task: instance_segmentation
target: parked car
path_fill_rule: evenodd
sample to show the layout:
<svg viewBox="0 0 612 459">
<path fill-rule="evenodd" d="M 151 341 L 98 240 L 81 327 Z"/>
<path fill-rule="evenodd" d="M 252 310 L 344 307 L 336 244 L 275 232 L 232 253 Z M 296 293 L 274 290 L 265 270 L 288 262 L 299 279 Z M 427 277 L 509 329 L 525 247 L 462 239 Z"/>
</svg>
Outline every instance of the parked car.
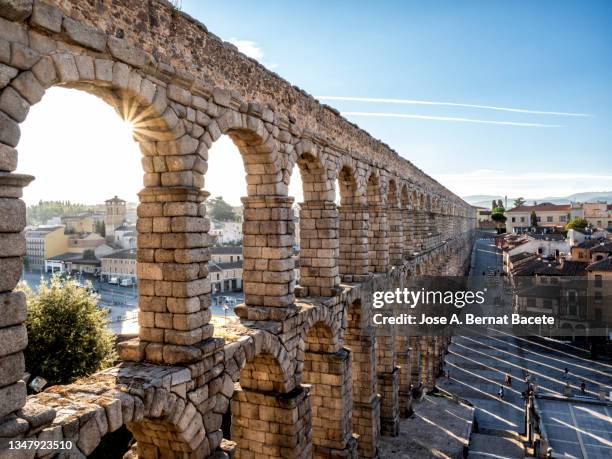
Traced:
<svg viewBox="0 0 612 459">
<path fill-rule="evenodd" d="M 109 284 L 119 285 L 119 281 L 117 277 L 110 277 L 108 281 Z"/>
<path fill-rule="evenodd" d="M 131 278 L 125 278 L 120 281 L 120 285 L 128 287 L 133 285 L 133 282 Z"/>
</svg>

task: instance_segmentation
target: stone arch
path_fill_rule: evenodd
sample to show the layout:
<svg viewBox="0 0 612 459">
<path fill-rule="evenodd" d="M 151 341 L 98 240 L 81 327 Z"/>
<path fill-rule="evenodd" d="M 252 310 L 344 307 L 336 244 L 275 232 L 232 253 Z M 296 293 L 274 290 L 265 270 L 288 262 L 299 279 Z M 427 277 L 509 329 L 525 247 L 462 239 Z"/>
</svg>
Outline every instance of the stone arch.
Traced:
<svg viewBox="0 0 612 459">
<path fill-rule="evenodd" d="M 171 457 L 180 456 L 194 459 L 209 455 L 211 451 L 202 415 L 191 401 L 165 388 L 145 389 L 144 400 L 140 401 L 133 397 L 132 406 L 135 411 L 139 403 L 143 408 L 142 419 L 125 422 L 126 426 L 134 436 L 137 443 L 137 449 L 139 457 Z M 159 442 L 161 432 L 167 441 Z M 126 403 L 125 395 L 122 400 L 122 404 Z"/>
<path fill-rule="evenodd" d="M 356 166 L 353 162 L 343 159 L 337 167 L 338 172 L 337 176 L 341 201 L 339 209 L 339 258 L 338 262 L 339 274 L 344 282 L 359 282 L 365 280 L 368 276 L 368 213 L 362 201 Z"/>
<path fill-rule="evenodd" d="M 338 211 L 335 202 L 335 194 L 333 181 L 329 179 L 330 175 L 326 161 L 316 144 L 308 140 L 301 140 L 294 149 L 297 164 L 301 174 L 304 193 L 304 202 L 300 204 L 299 232 L 300 260 L 300 273 L 299 284 L 307 291 L 301 292 L 313 296 L 333 296 L 340 281 L 338 263 L 340 243 L 338 237 Z"/>
<path fill-rule="evenodd" d="M 240 370 L 239 381 L 234 387 L 231 403 L 231 440 L 236 441 L 237 457 L 261 454 L 271 458 L 292 457 L 300 457 L 300 451 L 309 451 L 312 447 L 310 439 L 310 417 L 309 390 L 297 384 L 295 367 L 280 340 L 268 332 L 258 331 L 254 339 L 255 343 L 254 350 L 244 357 L 244 365 Z M 277 432 L 272 438 L 266 434 L 271 432 Z"/>
<path fill-rule="evenodd" d="M 2 156 L 15 154 L 19 137 L 19 123 L 25 119 L 30 106 L 39 102 L 48 88 L 58 86 L 81 90 L 96 96 L 111 105 L 120 116 L 132 123 L 135 140 L 141 145 L 144 188 L 139 195 L 141 203 L 138 210 L 138 260 L 137 277 L 139 282 L 140 340 L 155 344 L 145 356 L 150 361 L 176 363 L 176 356 L 164 355 L 162 343 L 173 345 L 193 344 L 212 334 L 212 326 L 208 326 L 208 317 L 199 301 L 188 313 L 198 315 L 197 323 L 175 329 L 171 321 L 155 325 L 155 312 L 170 313 L 166 307 L 168 298 L 176 299 L 172 292 L 155 295 L 155 282 L 166 280 L 176 281 L 177 296 L 183 300 L 192 295 L 184 294 L 189 280 L 193 284 L 199 283 L 192 298 L 207 295 L 203 279 L 182 261 L 175 264 L 174 249 L 183 249 L 188 232 L 194 241 L 194 233 L 203 233 L 206 227 L 202 221 L 194 222 L 193 216 L 199 217 L 201 210 L 198 205 L 204 199 L 199 189 L 203 184 L 203 172 L 205 165 L 201 141 L 192 125 L 188 128 L 183 116 L 191 102 L 191 93 L 177 86 L 164 84 L 138 67 L 104 55 L 92 55 L 87 49 L 76 46 L 68 47 L 48 37 L 46 53 L 29 50 L 31 60 L 27 69 L 19 72 L 1 92 L 3 126 L 0 141 L 9 148 L 2 148 Z M 169 255 L 162 261 L 155 258 L 155 249 L 168 249 Z M 191 244 L 190 248 L 201 249 L 204 244 L 202 237 L 201 242 Z M 154 218 L 162 224 L 153 228 Z M 136 358 L 145 358 L 144 351 Z M 177 102 L 179 92 L 183 103 Z M 171 236 L 172 227 L 177 230 Z M 124 358 L 134 358 L 133 354 Z"/>
</svg>

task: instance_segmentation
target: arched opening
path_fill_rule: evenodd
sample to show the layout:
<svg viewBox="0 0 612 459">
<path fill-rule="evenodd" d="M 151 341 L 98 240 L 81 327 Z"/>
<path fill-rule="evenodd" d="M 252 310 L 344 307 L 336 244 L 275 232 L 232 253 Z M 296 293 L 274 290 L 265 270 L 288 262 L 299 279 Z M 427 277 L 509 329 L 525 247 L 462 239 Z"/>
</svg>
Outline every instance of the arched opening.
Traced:
<svg viewBox="0 0 612 459">
<path fill-rule="evenodd" d="M 296 230 L 296 240 L 299 244 L 299 285 L 304 289 L 303 293 L 313 296 L 333 296 L 339 283 L 339 274 L 338 261 L 339 255 L 338 216 L 333 181 L 328 179 L 328 174 L 321 160 L 319 152 L 313 144 L 306 142 L 298 144 L 296 150 L 298 154 L 294 171 L 297 183 L 302 185 L 303 190 L 298 190 L 303 197 L 299 201 L 299 224 Z"/>
<path fill-rule="evenodd" d="M 244 319 L 266 320 L 274 316 L 277 321 L 289 313 L 288 308 L 294 303 L 295 263 L 294 231 L 295 221 L 293 205 L 293 198 L 287 196 L 289 181 L 287 170 L 281 170 L 277 155 L 278 142 L 265 128 L 263 121 L 253 116 L 243 117 L 232 110 L 228 110 L 220 117 L 207 126 L 211 146 L 224 134 L 228 135 L 240 152 L 246 175 L 246 196 L 241 196 L 242 210 L 242 287 L 244 295 L 244 306 L 234 308 L 235 314 Z"/>
<path fill-rule="evenodd" d="M 365 280 L 368 275 L 368 212 L 359 199 L 355 169 L 346 165 L 340 169 L 338 176 L 338 186 L 340 193 L 339 222 L 339 271 L 343 282 L 359 282 Z"/>
<path fill-rule="evenodd" d="M 242 197 L 247 195 L 247 183 L 244 162 L 240 151 L 229 135 L 222 135 L 210 148 L 207 155 L 207 164 L 205 182 L 205 189 L 210 194 L 206 202 L 206 211 L 210 224 L 209 236 L 210 245 L 209 277 L 211 285 L 211 309 L 213 317 L 230 317 L 234 315 L 234 307 L 244 302 L 243 283 L 243 269 L 244 265 L 243 246 L 243 216 Z"/>
<path fill-rule="evenodd" d="M 302 374 L 303 383 L 311 385 L 310 400 L 312 415 L 312 439 L 315 457 L 351 456 L 350 451 L 354 451 L 356 447 L 356 441 L 352 435 L 352 397 L 351 356 L 349 350 L 341 347 L 341 343 L 330 327 L 322 322 L 318 322 L 310 328 L 304 340 L 304 364 Z"/>
<path fill-rule="evenodd" d="M 366 192 L 366 199 L 368 210 L 369 219 L 368 236 L 369 270 L 374 273 L 381 272 L 386 272 L 389 264 L 389 244 L 388 233 L 389 229 L 388 224 L 387 213 L 381 187 L 380 179 L 376 173 L 371 173 L 367 179 Z"/>
</svg>

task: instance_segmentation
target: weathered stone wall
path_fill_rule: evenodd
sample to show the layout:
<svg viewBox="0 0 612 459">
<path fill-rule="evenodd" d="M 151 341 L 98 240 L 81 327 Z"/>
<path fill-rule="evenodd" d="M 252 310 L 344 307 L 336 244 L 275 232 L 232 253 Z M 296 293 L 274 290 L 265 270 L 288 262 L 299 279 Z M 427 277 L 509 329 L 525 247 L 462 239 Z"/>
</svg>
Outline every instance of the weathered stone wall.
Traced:
<svg viewBox="0 0 612 459">
<path fill-rule="evenodd" d="M 377 457 L 379 435 L 396 435 L 399 416 L 408 414 L 413 384 L 434 385 L 444 348 L 443 338 L 423 338 L 410 343 L 375 333 L 370 320 L 372 291 L 398 287 L 407 276 L 418 274 L 463 274 L 470 251 L 476 221 L 472 208 L 382 143 L 207 31 L 205 27 L 161 1 L 0 0 L 0 457 L 18 457 L 6 447 L 9 438 L 70 439 L 75 445 L 68 458 L 88 455 L 104 435 L 125 424 L 138 440 L 137 455 L 144 458 L 174 457 L 201 458 L 220 453 L 223 435 L 232 437 L 236 457 Z M 100 97 L 132 124 L 142 152 L 143 184 L 138 211 L 138 277 L 140 320 L 139 338 L 120 345 L 121 365 L 73 385 L 57 388 L 26 398 L 23 351 L 27 344 L 24 296 L 13 291 L 20 276 L 24 249 L 25 208 L 21 191 L 33 178 L 16 173 L 20 124 L 49 87 L 57 85 L 83 90 Z M 210 322 L 209 225 L 204 204 L 208 150 L 223 134 L 231 137 L 244 159 L 248 196 L 244 196 L 244 304 L 235 308 L 242 322 L 231 339 L 219 338 Z M 301 204 L 301 286 L 295 283 L 293 250 L 294 241 L 293 198 L 288 196 L 289 179 L 296 165 L 303 177 L 305 202 Z M 38 451 L 38 457 L 55 457 L 60 451 Z M 223 431 L 224 417 L 231 418 L 231 428 Z M 335 205 L 335 193 L 340 192 L 341 206 Z"/>
</svg>

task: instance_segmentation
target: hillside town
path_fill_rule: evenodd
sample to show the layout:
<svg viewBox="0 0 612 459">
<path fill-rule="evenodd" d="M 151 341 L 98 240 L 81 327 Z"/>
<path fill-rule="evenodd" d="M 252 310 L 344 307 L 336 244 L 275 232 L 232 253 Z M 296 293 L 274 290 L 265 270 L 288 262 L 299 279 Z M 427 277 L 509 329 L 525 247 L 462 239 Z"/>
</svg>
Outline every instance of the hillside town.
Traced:
<svg viewBox="0 0 612 459">
<path fill-rule="evenodd" d="M 495 238 L 495 246 L 501 250 L 503 275 L 508 276 L 513 293 L 513 309 L 526 315 L 551 314 L 559 319 L 557 326 L 562 329 L 562 339 L 584 341 L 589 337 L 589 346 L 593 348 L 599 345 L 591 338 L 595 335 L 611 336 L 612 311 L 605 306 L 612 293 L 612 206 L 606 202 L 555 204 L 546 202 L 532 205 L 519 204 L 506 211 L 497 201 L 491 209 L 477 207 L 480 231 Z M 542 335 L 547 335 L 551 330 L 542 330 Z M 496 222 L 493 216 L 497 214 Z"/>
</svg>

